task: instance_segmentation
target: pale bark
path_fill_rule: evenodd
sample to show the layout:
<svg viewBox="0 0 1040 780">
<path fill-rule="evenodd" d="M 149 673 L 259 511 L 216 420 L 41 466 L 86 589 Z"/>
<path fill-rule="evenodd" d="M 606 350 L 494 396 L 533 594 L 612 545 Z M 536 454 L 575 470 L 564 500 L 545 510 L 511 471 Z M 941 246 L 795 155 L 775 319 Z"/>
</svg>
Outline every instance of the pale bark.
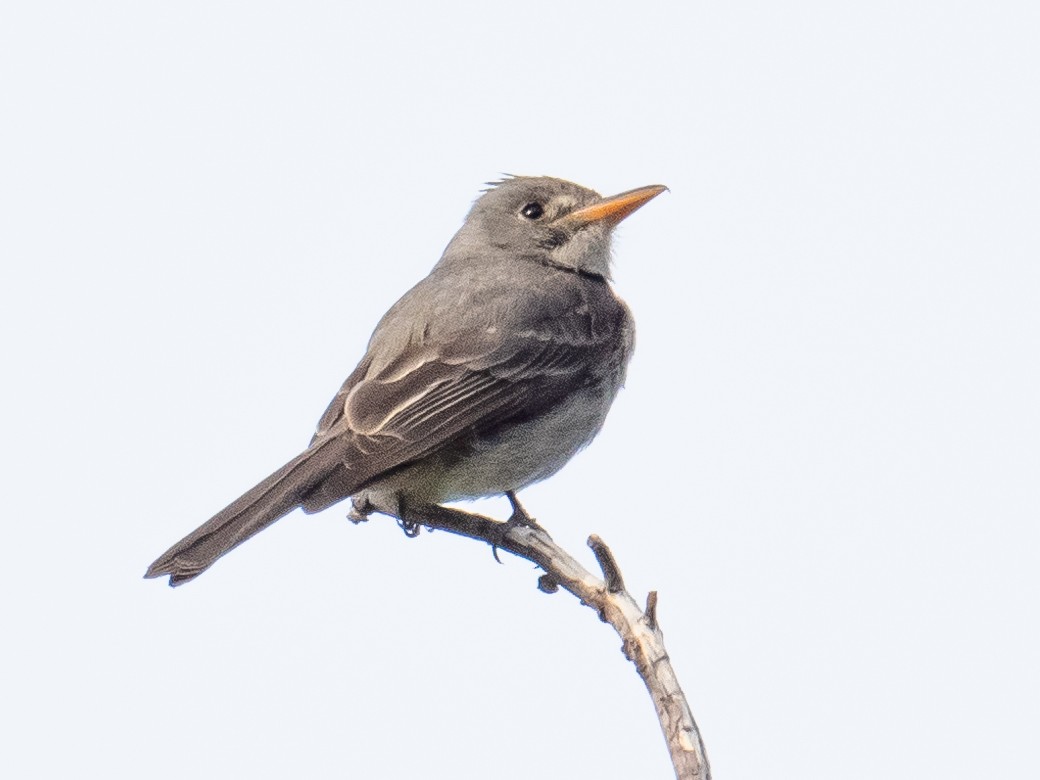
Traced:
<svg viewBox="0 0 1040 780">
<path fill-rule="evenodd" d="M 362 522 L 374 511 L 394 517 L 409 536 L 416 536 L 422 527 L 443 530 L 487 542 L 496 550 L 501 549 L 533 562 L 543 570 L 538 585 L 543 591 L 552 592 L 561 587 L 574 595 L 614 628 L 622 639 L 622 652 L 633 664 L 648 689 L 656 710 L 678 780 L 710 780 L 710 770 L 702 739 L 668 656 L 656 615 L 657 592 L 650 592 L 644 611 L 625 589 L 618 567 L 608 547 L 595 534 L 587 540 L 603 573 L 603 579 L 596 577 L 553 541 L 542 527 L 521 522 L 500 522 L 484 516 L 439 506 L 411 507 L 369 505 L 355 506 L 350 519 Z"/>
</svg>

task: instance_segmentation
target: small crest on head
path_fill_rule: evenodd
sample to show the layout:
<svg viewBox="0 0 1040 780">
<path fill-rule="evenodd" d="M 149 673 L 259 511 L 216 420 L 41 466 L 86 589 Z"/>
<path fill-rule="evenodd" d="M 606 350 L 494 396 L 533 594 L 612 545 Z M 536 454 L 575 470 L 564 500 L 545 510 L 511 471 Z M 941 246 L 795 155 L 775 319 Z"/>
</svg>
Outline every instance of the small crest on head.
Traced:
<svg viewBox="0 0 1040 780">
<path fill-rule="evenodd" d="M 500 173 L 501 179 L 485 182 L 486 187 L 480 191 L 482 192 L 489 192 L 506 183 L 519 177 L 517 175 L 508 173 Z"/>
</svg>

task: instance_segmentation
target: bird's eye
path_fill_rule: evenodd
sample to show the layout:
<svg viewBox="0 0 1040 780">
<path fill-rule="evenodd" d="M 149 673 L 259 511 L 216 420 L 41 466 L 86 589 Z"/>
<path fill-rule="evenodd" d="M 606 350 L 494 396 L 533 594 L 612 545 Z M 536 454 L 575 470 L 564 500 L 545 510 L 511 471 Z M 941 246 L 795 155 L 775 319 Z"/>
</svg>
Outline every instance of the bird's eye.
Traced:
<svg viewBox="0 0 1040 780">
<path fill-rule="evenodd" d="M 536 220 L 543 216 L 544 212 L 542 205 L 536 202 L 532 202 L 525 205 L 520 213 L 524 217 L 531 220 Z"/>
</svg>

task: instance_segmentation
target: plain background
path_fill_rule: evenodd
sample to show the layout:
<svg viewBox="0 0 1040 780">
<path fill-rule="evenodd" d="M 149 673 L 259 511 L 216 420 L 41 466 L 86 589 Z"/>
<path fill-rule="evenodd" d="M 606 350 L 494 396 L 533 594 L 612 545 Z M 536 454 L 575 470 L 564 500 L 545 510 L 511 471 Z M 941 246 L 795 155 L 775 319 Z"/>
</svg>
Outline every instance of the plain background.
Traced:
<svg viewBox="0 0 1040 780">
<path fill-rule="evenodd" d="M 635 595 L 657 588 L 668 649 L 702 729 L 717 778 L 1037 778 L 1040 702 L 1037 597 L 1040 592 L 1040 357 L 1038 9 L 1030 2 L 702 3 L 6 2 L 0 16 L 0 229 L 3 362 L 2 764 L 7 777 L 666 778 L 671 772 L 651 704 L 612 632 L 567 594 L 541 595 L 531 566 L 442 533 L 409 540 L 385 518 L 357 528 L 344 520 L 346 507 L 285 519 L 179 591 L 140 577 L 157 554 L 302 448 L 382 312 L 432 266 L 485 182 L 505 173 L 558 175 L 608 193 L 659 182 L 672 188 L 618 230 L 615 284 L 638 318 L 638 346 L 628 382 L 600 438 L 556 477 L 522 494 L 532 514 L 592 566 L 584 538 L 598 532 L 613 548 Z M 482 507 L 505 517 L 504 500 Z"/>
</svg>

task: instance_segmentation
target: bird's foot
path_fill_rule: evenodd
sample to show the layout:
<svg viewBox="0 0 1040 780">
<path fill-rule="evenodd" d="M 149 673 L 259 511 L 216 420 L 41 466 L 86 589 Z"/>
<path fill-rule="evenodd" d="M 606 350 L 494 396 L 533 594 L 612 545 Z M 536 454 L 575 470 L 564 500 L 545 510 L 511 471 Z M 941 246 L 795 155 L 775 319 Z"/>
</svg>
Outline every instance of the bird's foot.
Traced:
<svg viewBox="0 0 1040 780">
<path fill-rule="evenodd" d="M 516 526 L 522 526 L 542 530 L 536 519 L 530 516 L 519 502 L 514 491 L 507 491 L 505 494 L 511 505 L 513 511 L 506 523 Z"/>
<path fill-rule="evenodd" d="M 398 525 L 409 539 L 419 536 L 422 527 L 421 523 L 399 517 L 396 520 Z"/>
<path fill-rule="evenodd" d="M 350 521 L 356 524 L 367 521 L 373 513 L 385 514 L 393 518 L 408 537 L 413 538 L 419 535 L 422 526 L 420 522 L 405 518 L 406 508 L 403 496 L 397 495 L 389 499 L 390 505 L 384 504 L 379 496 L 374 503 L 369 496 L 362 494 L 352 499 L 352 506 L 347 516 Z"/>
<path fill-rule="evenodd" d="M 422 527 L 420 522 L 406 518 L 406 508 L 404 496 L 398 493 L 395 498 L 396 500 L 396 511 L 392 515 L 396 520 L 397 524 L 408 538 L 414 538 L 420 535 Z"/>
</svg>

